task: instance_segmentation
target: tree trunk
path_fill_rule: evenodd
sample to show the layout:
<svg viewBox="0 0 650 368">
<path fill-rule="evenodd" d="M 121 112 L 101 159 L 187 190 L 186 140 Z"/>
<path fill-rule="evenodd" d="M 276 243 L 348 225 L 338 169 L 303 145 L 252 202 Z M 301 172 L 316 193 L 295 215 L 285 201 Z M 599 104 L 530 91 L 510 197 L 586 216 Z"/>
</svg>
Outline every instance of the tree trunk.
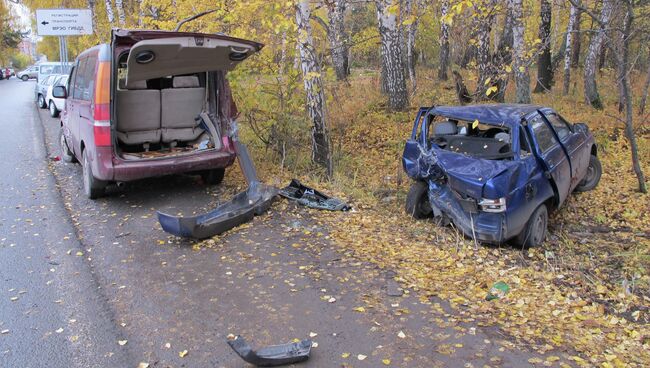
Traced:
<svg viewBox="0 0 650 368">
<path fill-rule="evenodd" d="M 381 48 L 383 79 L 385 90 L 388 96 L 388 108 L 392 111 L 404 111 L 408 106 L 408 94 L 406 86 L 404 62 L 401 51 L 400 42 L 400 34 L 396 14 L 390 12 L 389 8 L 392 2 L 389 0 L 375 0 L 378 20 L 378 25 L 381 42 Z"/>
<path fill-rule="evenodd" d="M 630 95 L 630 87 L 628 71 L 629 71 L 629 39 L 631 34 L 631 30 L 634 17 L 633 0 L 624 0 L 626 4 L 626 13 L 622 35 L 622 50 L 617 56 L 618 62 L 620 66 L 618 69 L 619 73 L 619 79 L 622 85 L 621 89 L 626 107 L 626 135 L 630 144 L 632 163 L 633 169 L 637 177 L 639 185 L 639 191 L 643 193 L 647 193 L 644 175 L 639 162 L 638 152 L 638 148 L 635 135 L 633 123 L 633 114 L 632 99 Z"/>
<path fill-rule="evenodd" d="M 574 34 L 573 40 L 573 44 L 571 47 L 572 51 L 571 56 L 571 67 L 576 69 L 579 65 L 579 63 L 581 48 L 581 41 L 582 37 L 581 30 L 581 16 L 582 12 L 581 10 L 577 10 L 576 18 L 574 24 L 573 30 Z"/>
<path fill-rule="evenodd" d="M 416 64 L 415 55 L 415 42 L 418 24 L 419 2 L 418 0 L 406 0 L 405 13 L 408 18 L 402 20 L 403 22 L 408 20 L 406 27 L 406 64 L 409 78 L 413 92 L 417 89 L 416 72 L 415 68 Z"/>
<path fill-rule="evenodd" d="M 603 107 L 597 89 L 596 78 L 597 66 L 599 57 L 602 51 L 603 44 L 606 36 L 604 26 L 599 26 L 598 29 L 592 37 L 585 60 L 584 83 L 585 99 L 588 104 L 595 108 L 600 109 Z M 609 23 L 613 5 L 613 0 L 603 0 L 603 4 L 600 16 L 600 23 L 603 25 L 608 25 Z"/>
<path fill-rule="evenodd" d="M 303 76 L 304 88 L 306 95 L 306 108 L 312 124 L 312 161 L 326 168 L 329 177 L 332 173 L 332 166 L 330 150 L 330 143 L 326 120 L 326 112 L 325 99 L 320 66 L 317 60 L 317 56 L 313 44 L 312 31 L 310 23 L 311 10 L 309 4 L 309 0 L 301 0 L 296 6 L 296 21 L 298 32 L 297 42 L 299 51 L 301 68 Z"/>
<path fill-rule="evenodd" d="M 650 58 L 649 56 L 648 64 L 648 68 L 645 82 L 644 86 L 640 103 L 639 114 L 644 114 L 645 107 L 650 87 Z"/>
<path fill-rule="evenodd" d="M 477 62 L 479 75 L 476 90 L 476 96 L 479 101 L 488 99 L 487 92 L 488 88 L 492 87 L 491 79 L 495 75 L 492 63 L 492 59 L 490 41 L 490 36 L 494 15 L 494 8 L 496 4 L 496 0 L 487 0 L 483 3 L 479 4 L 476 13 L 478 21 L 478 35 Z"/>
<path fill-rule="evenodd" d="M 513 25 L 513 37 L 514 59 L 514 69 L 516 88 L 516 92 L 515 103 L 531 103 L 530 88 L 530 80 L 527 63 L 525 59 L 526 49 L 525 50 L 524 35 L 525 29 L 524 29 L 522 12 L 523 4 L 523 0 L 513 0 L 508 4 L 511 6 Z"/>
<path fill-rule="evenodd" d="M 441 23 L 440 38 L 440 47 L 438 77 L 441 80 L 447 80 L 448 78 L 447 72 L 449 67 L 449 54 L 450 50 L 449 39 L 449 25 L 444 21 L 449 11 L 449 0 L 442 0 L 441 5 L 441 19 L 444 19 Z"/>
<path fill-rule="evenodd" d="M 550 91 L 553 79 L 553 72 L 551 60 L 551 52 L 550 37 L 552 10 L 551 3 L 547 0 L 541 0 L 540 20 L 539 31 L 539 37 L 542 49 L 537 62 L 537 81 L 536 86 L 533 92 L 538 93 Z"/>
<path fill-rule="evenodd" d="M 112 0 L 105 0 L 106 12 L 107 17 L 109 25 L 112 26 L 114 22 L 114 15 L 112 7 Z"/>
<path fill-rule="evenodd" d="M 126 21 L 125 18 L 125 14 L 123 4 L 123 0 L 115 0 L 115 5 L 117 10 L 118 16 L 119 25 L 122 27 L 124 26 Z"/>
<path fill-rule="evenodd" d="M 567 27 L 566 42 L 566 47 L 564 61 L 564 70 L 563 91 L 563 95 L 567 95 L 569 91 L 570 82 L 571 74 L 571 68 L 572 56 L 574 41 L 574 36 L 580 38 L 579 34 L 574 35 L 573 30 L 575 29 L 575 25 L 579 11 L 577 7 L 572 4 L 570 10 L 569 22 Z"/>
<path fill-rule="evenodd" d="M 144 10 L 144 6 L 143 1 L 145 0 L 137 0 L 136 5 L 137 3 L 138 11 L 138 23 L 137 21 L 138 28 L 143 28 L 144 22 L 144 16 L 145 18 Z"/>
<path fill-rule="evenodd" d="M 506 0 L 506 7 L 507 5 L 505 16 L 503 30 L 500 37 L 498 45 L 495 60 L 496 64 L 501 65 L 510 65 L 512 61 L 513 35 L 513 25 L 512 8 L 511 4 L 512 0 Z"/>
<path fill-rule="evenodd" d="M 90 9 L 91 13 L 91 17 L 93 29 L 93 33 L 97 33 L 97 24 L 96 5 L 96 0 L 87 0 L 88 8 Z"/>
<path fill-rule="evenodd" d="M 330 46 L 330 52 L 336 76 L 339 81 L 347 79 L 350 73 L 349 64 L 349 54 L 348 35 L 345 29 L 344 21 L 344 17 L 346 9 L 346 0 L 327 0 L 325 3 L 327 7 L 329 25 L 327 30 L 327 34 Z"/>
</svg>

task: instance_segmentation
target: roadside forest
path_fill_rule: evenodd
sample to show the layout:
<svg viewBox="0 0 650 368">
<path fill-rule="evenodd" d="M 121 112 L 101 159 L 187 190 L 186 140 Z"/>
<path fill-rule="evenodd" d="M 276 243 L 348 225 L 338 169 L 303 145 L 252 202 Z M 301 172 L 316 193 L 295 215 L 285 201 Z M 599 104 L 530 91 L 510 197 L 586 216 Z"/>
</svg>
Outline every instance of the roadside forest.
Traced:
<svg viewBox="0 0 650 368">
<path fill-rule="evenodd" d="M 69 40 L 70 59 L 85 48 L 110 39 L 110 28 L 139 28 L 224 33 L 265 43 L 264 49 L 228 75 L 239 107 L 241 134 L 250 146 L 262 177 L 278 186 L 294 176 L 348 200 L 356 210 L 352 213 L 312 214 L 330 229 L 328 236 L 344 251 L 381 268 L 395 270 L 396 280 L 425 299 L 436 296 L 450 303 L 458 319 L 496 327 L 520 346 L 566 356 L 578 366 L 650 366 L 650 198 L 647 193 L 647 176 L 650 171 L 650 110 L 647 106 L 650 80 L 650 3 L 639 0 L 292 0 L 288 1 L 80 0 L 23 0 L 30 9 L 57 7 L 90 7 L 97 34 Z M 533 249 L 481 245 L 464 238 L 454 229 L 437 227 L 433 222 L 411 220 L 402 206 L 410 182 L 401 169 L 400 156 L 418 106 L 490 102 L 529 103 L 551 106 L 571 122 L 586 122 L 596 137 L 604 173 L 597 190 L 573 195 L 562 208 L 552 214 L 546 246 Z M 495 281 L 505 281 L 512 289 L 504 299 L 485 301 L 486 292 Z M 52 60 L 58 59 L 57 39 L 44 37 L 38 49 Z M 225 181 L 242 181 L 239 171 L 230 170 Z M 531 362 L 553 366 L 552 355 L 547 362 Z"/>
</svg>

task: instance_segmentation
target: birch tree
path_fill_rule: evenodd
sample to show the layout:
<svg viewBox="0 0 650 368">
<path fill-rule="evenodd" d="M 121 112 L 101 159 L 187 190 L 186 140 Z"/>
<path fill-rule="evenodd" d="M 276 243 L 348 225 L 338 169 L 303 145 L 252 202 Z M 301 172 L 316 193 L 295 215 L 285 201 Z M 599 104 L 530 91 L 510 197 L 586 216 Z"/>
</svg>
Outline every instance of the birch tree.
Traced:
<svg viewBox="0 0 650 368">
<path fill-rule="evenodd" d="M 120 26 L 124 28 L 126 21 L 123 3 L 123 0 L 115 0 L 115 4 L 118 15 L 118 21 Z"/>
<path fill-rule="evenodd" d="M 449 40 L 449 22 L 447 21 L 449 13 L 449 0 L 442 0 L 441 3 L 441 18 L 440 41 L 439 66 L 438 73 L 438 78 L 441 80 L 447 80 L 448 78 L 447 72 L 449 67 L 449 53 L 450 49 Z"/>
<path fill-rule="evenodd" d="M 112 1 L 110 0 L 105 0 L 106 13 L 109 25 L 112 26 L 114 22 L 114 15 L 112 7 Z"/>
<path fill-rule="evenodd" d="M 569 91 L 571 73 L 572 51 L 574 35 L 573 32 L 577 20 L 577 16 L 579 11 L 577 7 L 572 4 L 570 10 L 569 20 L 567 28 L 566 41 L 566 48 L 564 58 L 564 68 L 563 91 L 563 95 L 567 95 Z M 578 37 L 580 35 L 575 35 Z"/>
<path fill-rule="evenodd" d="M 413 91 L 415 91 L 417 87 L 416 73 L 415 68 L 416 64 L 415 55 L 415 43 L 418 24 L 418 16 L 420 5 L 420 0 L 405 0 L 405 11 L 406 17 L 403 17 L 402 24 L 406 26 L 406 60 L 408 75 Z"/>
<path fill-rule="evenodd" d="M 96 0 L 87 0 L 88 9 L 91 11 L 91 19 L 94 33 L 95 32 L 97 32 L 97 24 L 96 5 Z"/>
<path fill-rule="evenodd" d="M 531 103 L 530 88 L 530 80 L 527 63 L 525 57 L 526 52 L 524 40 L 524 35 L 525 31 L 523 23 L 523 16 L 522 12 L 523 4 L 523 0 L 513 0 L 508 4 L 511 6 L 511 10 L 513 23 L 513 37 L 514 59 L 514 71 L 516 87 L 516 92 L 515 103 Z"/>
<path fill-rule="evenodd" d="M 536 86 L 533 92 L 538 93 L 550 90 L 553 78 L 553 73 L 551 57 L 551 39 L 550 41 L 552 9 L 551 4 L 548 0 L 540 0 L 540 23 L 538 36 L 541 41 L 541 51 L 539 54 L 537 62 L 537 79 Z"/>
<path fill-rule="evenodd" d="M 381 53 L 383 77 L 383 85 L 388 96 L 388 109 L 394 111 L 400 111 L 405 110 L 408 106 L 408 94 L 406 84 L 404 62 L 402 55 L 400 44 L 400 34 L 397 19 L 397 7 L 391 4 L 391 0 L 375 0 L 378 21 L 378 25 L 381 42 Z"/>
<path fill-rule="evenodd" d="M 344 19 L 346 8 L 346 0 L 326 0 L 325 4 L 327 8 L 328 20 L 327 35 L 330 47 L 330 53 L 337 80 L 345 80 L 349 75 L 349 54 L 348 35 L 345 28 Z"/>
<path fill-rule="evenodd" d="M 311 10 L 309 4 L 309 0 L 301 0 L 296 6 L 296 22 L 298 33 L 297 41 L 300 58 L 300 64 L 303 77 L 304 88 L 306 95 L 306 109 L 312 124 L 311 134 L 312 148 L 312 161 L 326 168 L 329 177 L 332 172 L 332 166 L 330 150 L 330 143 L 326 119 L 326 110 L 320 63 L 318 62 L 315 49 L 313 45 L 312 30 L 310 23 Z"/>
<path fill-rule="evenodd" d="M 572 51 L 571 62 L 571 67 L 576 68 L 579 66 L 579 62 L 580 58 L 582 40 L 581 27 L 581 20 L 582 10 L 578 9 L 575 20 L 573 29 L 572 30 L 574 34 L 573 39 Z"/>
<path fill-rule="evenodd" d="M 477 61 L 479 74 L 478 78 L 476 94 L 479 100 L 485 100 L 488 96 L 488 90 L 491 86 L 490 82 L 494 74 L 492 61 L 490 37 L 496 4 L 496 0 L 486 0 L 475 5 L 476 12 L 475 15 L 478 19 L 478 27 L 477 40 L 478 44 L 477 51 Z"/>
<path fill-rule="evenodd" d="M 590 43 L 585 61 L 584 74 L 584 90 L 586 103 L 597 109 L 602 109 L 602 103 L 597 90 L 596 76 L 598 60 L 603 48 L 606 35 L 606 28 L 609 23 L 613 7 L 613 0 L 603 0 L 601 12 L 598 20 L 598 28 L 592 38 Z"/>
</svg>

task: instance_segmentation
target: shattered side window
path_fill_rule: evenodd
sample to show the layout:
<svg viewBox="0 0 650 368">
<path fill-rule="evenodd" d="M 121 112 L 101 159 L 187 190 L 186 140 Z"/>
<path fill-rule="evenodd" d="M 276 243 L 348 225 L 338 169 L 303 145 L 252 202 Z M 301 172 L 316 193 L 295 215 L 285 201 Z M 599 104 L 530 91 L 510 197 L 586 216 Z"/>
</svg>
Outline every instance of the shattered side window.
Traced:
<svg viewBox="0 0 650 368">
<path fill-rule="evenodd" d="M 553 113 L 545 115 L 550 123 L 551 123 L 559 137 L 562 142 L 565 138 L 571 134 L 570 128 L 566 122 L 557 115 Z"/>
<path fill-rule="evenodd" d="M 551 149 L 557 142 L 550 128 L 543 120 L 539 115 L 538 115 L 529 122 L 531 126 L 541 152 L 544 153 Z"/>
</svg>

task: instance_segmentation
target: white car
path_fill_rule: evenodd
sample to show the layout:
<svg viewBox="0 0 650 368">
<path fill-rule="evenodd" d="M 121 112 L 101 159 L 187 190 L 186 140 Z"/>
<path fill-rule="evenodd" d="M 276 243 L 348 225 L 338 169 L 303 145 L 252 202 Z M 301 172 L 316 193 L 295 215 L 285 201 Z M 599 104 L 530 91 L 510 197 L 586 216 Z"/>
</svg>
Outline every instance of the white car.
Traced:
<svg viewBox="0 0 650 368">
<path fill-rule="evenodd" d="M 65 98 L 57 98 L 53 97 L 52 93 L 53 87 L 58 86 L 66 86 L 67 88 L 68 75 L 60 75 L 55 77 L 53 83 L 49 85 L 47 91 L 46 96 L 47 106 L 52 117 L 58 117 L 59 113 L 64 109 L 65 105 Z"/>
</svg>

